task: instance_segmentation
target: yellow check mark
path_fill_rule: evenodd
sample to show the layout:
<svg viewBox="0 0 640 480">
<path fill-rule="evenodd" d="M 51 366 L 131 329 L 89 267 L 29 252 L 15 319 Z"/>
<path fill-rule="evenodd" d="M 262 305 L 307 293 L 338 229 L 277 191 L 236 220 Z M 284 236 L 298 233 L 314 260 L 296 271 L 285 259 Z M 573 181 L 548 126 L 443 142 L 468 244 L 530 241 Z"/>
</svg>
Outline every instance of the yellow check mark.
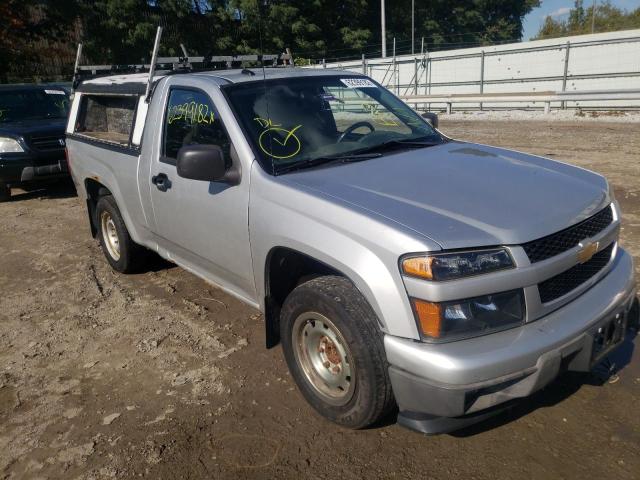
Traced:
<svg viewBox="0 0 640 480">
<path fill-rule="evenodd" d="M 299 125 L 290 130 L 287 136 L 285 137 L 283 142 L 282 142 L 276 138 L 273 138 L 273 140 L 282 146 L 285 146 L 290 138 L 292 137 L 297 129 L 301 128 L 302 125 Z"/>
</svg>

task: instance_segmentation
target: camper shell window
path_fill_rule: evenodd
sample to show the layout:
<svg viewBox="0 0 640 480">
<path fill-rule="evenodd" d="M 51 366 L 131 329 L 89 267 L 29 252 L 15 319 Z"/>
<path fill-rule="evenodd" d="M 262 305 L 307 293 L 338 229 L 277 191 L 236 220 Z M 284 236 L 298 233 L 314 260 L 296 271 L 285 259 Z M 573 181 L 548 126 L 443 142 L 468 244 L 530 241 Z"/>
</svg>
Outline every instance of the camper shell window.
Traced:
<svg viewBox="0 0 640 480">
<path fill-rule="evenodd" d="M 133 129 L 138 97 L 133 95 L 125 96 L 91 95 L 83 95 L 81 100 L 79 117 L 76 126 L 75 133 L 98 140 L 125 146 L 131 146 L 131 137 Z"/>
</svg>

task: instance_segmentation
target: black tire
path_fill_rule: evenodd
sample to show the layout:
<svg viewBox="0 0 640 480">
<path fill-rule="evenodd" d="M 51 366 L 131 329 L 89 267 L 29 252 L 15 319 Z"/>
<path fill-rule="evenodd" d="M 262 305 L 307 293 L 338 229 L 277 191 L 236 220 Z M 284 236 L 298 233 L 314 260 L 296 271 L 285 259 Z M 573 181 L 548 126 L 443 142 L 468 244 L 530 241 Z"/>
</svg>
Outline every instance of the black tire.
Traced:
<svg viewBox="0 0 640 480">
<path fill-rule="evenodd" d="M 395 405 L 383 343 L 383 336 L 378 325 L 376 316 L 369 304 L 349 280 L 338 276 L 325 276 L 310 280 L 296 287 L 287 297 L 281 310 L 280 329 L 284 355 L 290 371 L 300 391 L 311 406 L 324 417 L 344 427 L 359 429 L 372 425 L 388 414 Z M 315 322 L 319 321 L 322 328 L 327 328 L 323 320 L 305 319 L 307 315 L 314 316 L 318 314 L 330 320 L 347 346 L 351 359 L 340 363 L 346 365 L 353 374 L 344 397 L 334 401 L 318 389 L 310 378 L 315 377 L 318 384 L 318 368 L 309 373 L 309 366 L 314 362 L 307 362 L 307 373 L 302 365 L 306 361 L 297 359 L 306 355 L 299 353 L 303 347 L 296 347 L 296 342 L 303 345 L 310 337 L 306 327 L 300 327 L 309 322 L 313 327 L 312 338 L 323 334 L 316 332 Z M 323 341 L 318 344 L 317 352 L 325 352 Z M 305 351 L 314 352 L 313 347 Z M 323 365 L 329 370 L 328 362 Z M 344 392 L 344 388 L 337 387 Z"/>
<path fill-rule="evenodd" d="M 97 227 L 98 237 L 104 254 L 112 268 L 117 271 L 123 273 L 132 273 L 138 271 L 142 265 L 145 252 L 143 248 L 132 240 L 130 236 L 120 212 L 112 195 L 106 195 L 99 198 L 96 207 L 95 219 Z M 103 230 L 103 215 L 107 215 L 112 220 L 118 242 L 119 255 L 115 255 L 109 247 L 107 237 L 108 237 Z"/>
<path fill-rule="evenodd" d="M 0 202 L 6 202 L 10 200 L 11 195 L 11 191 L 10 187 L 6 184 L 2 182 L 0 182 Z"/>
</svg>

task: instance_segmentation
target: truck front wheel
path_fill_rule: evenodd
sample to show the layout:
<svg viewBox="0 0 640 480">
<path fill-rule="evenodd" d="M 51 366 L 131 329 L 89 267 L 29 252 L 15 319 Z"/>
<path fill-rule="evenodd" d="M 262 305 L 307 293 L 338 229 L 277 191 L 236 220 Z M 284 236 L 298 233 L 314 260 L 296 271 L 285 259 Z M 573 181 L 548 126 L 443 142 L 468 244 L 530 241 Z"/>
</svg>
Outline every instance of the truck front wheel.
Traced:
<svg viewBox="0 0 640 480">
<path fill-rule="evenodd" d="M 141 258 L 144 253 L 143 249 L 132 240 L 130 236 L 120 212 L 112 195 L 106 195 L 99 198 L 96 207 L 96 216 L 99 240 L 104 254 L 112 268 L 117 271 L 123 273 L 130 273 L 136 271 L 139 267 Z"/>
<path fill-rule="evenodd" d="M 283 350 L 290 371 L 300 391 L 313 408 L 326 418 L 340 425 L 355 429 L 369 426 L 388 414 L 395 404 L 391 388 L 382 336 L 374 313 L 369 304 L 349 280 L 338 276 L 324 276 L 305 282 L 294 289 L 286 299 L 282 308 L 280 325 Z"/>
</svg>

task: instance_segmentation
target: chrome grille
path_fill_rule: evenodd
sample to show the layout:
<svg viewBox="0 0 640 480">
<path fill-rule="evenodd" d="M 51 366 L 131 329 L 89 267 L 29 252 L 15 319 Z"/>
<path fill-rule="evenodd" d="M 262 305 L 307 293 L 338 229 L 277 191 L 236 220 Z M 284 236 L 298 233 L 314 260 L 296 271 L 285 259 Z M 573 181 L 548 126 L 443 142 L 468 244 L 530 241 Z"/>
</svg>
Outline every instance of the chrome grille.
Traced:
<svg viewBox="0 0 640 480">
<path fill-rule="evenodd" d="M 31 147 L 39 151 L 49 151 L 60 150 L 64 148 L 64 135 L 50 135 L 48 136 L 35 136 L 31 137 L 29 143 Z"/>
</svg>

